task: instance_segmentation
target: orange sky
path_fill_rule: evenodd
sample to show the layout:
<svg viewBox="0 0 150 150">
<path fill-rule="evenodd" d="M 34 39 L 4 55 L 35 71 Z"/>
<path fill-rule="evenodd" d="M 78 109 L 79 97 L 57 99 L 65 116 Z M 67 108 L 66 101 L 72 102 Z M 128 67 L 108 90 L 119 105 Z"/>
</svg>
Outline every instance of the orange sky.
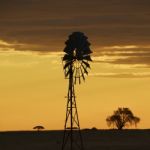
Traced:
<svg viewBox="0 0 150 150">
<path fill-rule="evenodd" d="M 149 118 L 150 110 L 150 96 L 149 92 L 150 86 L 150 28 L 150 8 L 150 1 L 144 0 L 81 0 L 65 0 L 61 1 L 55 0 L 15 0 L 11 1 L 5 0 L 0 1 L 0 130 L 30 130 L 36 125 L 43 125 L 47 129 L 63 129 L 65 117 L 66 103 L 65 97 L 67 92 L 68 81 L 64 79 L 63 69 L 61 59 L 64 46 L 65 47 L 64 43 L 72 32 L 80 31 L 85 33 L 91 43 L 92 57 L 91 69 L 88 77 L 86 77 L 86 82 L 76 86 L 76 92 L 81 128 L 89 128 L 93 127 L 102 128 L 107 128 L 105 120 L 107 116 L 112 114 L 113 111 L 119 107 L 129 107 L 135 114 L 141 118 L 138 128 L 150 128 L 150 122 Z"/>
<path fill-rule="evenodd" d="M 1 51 L 0 60 L 0 126 L 0 130 L 30 130 L 34 126 L 39 124 L 45 126 L 46 129 L 63 129 L 65 116 L 66 101 L 65 96 L 67 92 L 68 81 L 64 79 L 63 68 L 61 62 L 62 52 L 57 52 L 44 54 L 40 54 L 36 52 L 28 52 L 12 51 L 9 52 Z M 149 128 L 150 124 L 150 120 L 148 120 L 150 112 L 149 108 L 150 104 L 150 96 L 149 92 L 150 86 L 148 83 L 150 80 L 149 73 L 150 75 L 150 69 L 145 67 L 139 69 L 138 66 L 111 64 L 97 61 L 107 59 L 107 57 L 96 56 L 96 54 L 93 54 L 93 61 L 91 65 L 90 75 L 86 77 L 86 82 L 76 86 L 77 101 L 81 126 L 81 128 L 88 128 L 95 127 L 105 129 L 107 125 L 105 120 L 108 115 L 112 114 L 113 111 L 119 107 L 129 107 L 135 114 L 141 118 L 141 121 L 137 128 Z"/>
</svg>

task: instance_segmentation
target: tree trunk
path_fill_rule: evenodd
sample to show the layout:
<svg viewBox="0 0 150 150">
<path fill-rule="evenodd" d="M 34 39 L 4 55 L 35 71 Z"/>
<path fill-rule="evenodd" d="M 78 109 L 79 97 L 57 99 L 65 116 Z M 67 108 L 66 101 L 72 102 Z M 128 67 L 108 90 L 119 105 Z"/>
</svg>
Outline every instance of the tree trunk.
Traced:
<svg viewBox="0 0 150 150">
<path fill-rule="evenodd" d="M 118 130 L 122 130 L 124 126 L 120 126 L 119 125 Z"/>
</svg>

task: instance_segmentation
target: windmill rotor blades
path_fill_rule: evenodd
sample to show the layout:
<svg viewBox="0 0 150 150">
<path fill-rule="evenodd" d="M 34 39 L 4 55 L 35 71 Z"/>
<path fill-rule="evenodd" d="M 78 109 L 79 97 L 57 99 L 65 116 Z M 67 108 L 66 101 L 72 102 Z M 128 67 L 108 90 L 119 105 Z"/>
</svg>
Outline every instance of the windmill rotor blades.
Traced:
<svg viewBox="0 0 150 150">
<path fill-rule="evenodd" d="M 86 67 L 90 68 L 90 66 L 88 62 L 85 62 L 84 60 L 82 61 L 86 66 Z"/>
<path fill-rule="evenodd" d="M 80 68 L 82 77 L 85 82 L 84 72 L 83 74 L 82 68 Z"/>
<path fill-rule="evenodd" d="M 76 85 L 76 78 L 77 80 L 76 76 L 74 82 Z"/>
<path fill-rule="evenodd" d="M 65 54 L 63 58 L 63 61 L 69 61 L 70 60 L 71 61 L 73 56 L 71 55 Z"/>
<path fill-rule="evenodd" d="M 82 63 L 81 65 L 84 70 L 84 74 L 85 72 L 88 76 L 88 72 L 86 68 Z"/>
<path fill-rule="evenodd" d="M 84 57 L 83 55 L 83 59 L 87 60 L 88 61 L 92 61 L 91 57 L 89 55 L 85 55 Z"/>
<path fill-rule="evenodd" d="M 64 65 L 64 69 L 65 69 L 70 65 L 71 65 L 72 62 L 69 62 Z"/>
<path fill-rule="evenodd" d="M 79 84 L 81 84 L 81 81 L 79 76 Z"/>
<path fill-rule="evenodd" d="M 68 77 L 69 73 L 71 72 L 71 68 L 69 67 L 67 72 L 65 76 Z"/>
<path fill-rule="evenodd" d="M 90 63 L 89 65 L 88 61 L 92 61 L 90 55 L 92 52 L 90 48 L 90 42 L 88 41 L 88 37 L 83 34 L 85 33 L 79 32 L 74 32 L 67 38 L 69 39 L 65 42 L 66 46 L 64 49 L 65 54 L 63 58 L 64 64 L 65 62 L 63 69 L 64 67 L 65 73 L 65 77 L 69 77 L 70 74 L 73 73 L 74 83 L 75 85 L 78 79 L 79 84 L 81 83 L 81 79 L 85 80 L 85 74 L 89 75 L 87 70 L 90 69 Z"/>
</svg>

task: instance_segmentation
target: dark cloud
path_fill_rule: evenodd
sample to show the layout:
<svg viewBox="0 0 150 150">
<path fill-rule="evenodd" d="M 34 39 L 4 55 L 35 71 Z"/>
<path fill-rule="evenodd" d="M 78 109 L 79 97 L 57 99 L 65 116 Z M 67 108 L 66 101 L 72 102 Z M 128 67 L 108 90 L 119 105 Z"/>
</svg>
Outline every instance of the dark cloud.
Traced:
<svg viewBox="0 0 150 150">
<path fill-rule="evenodd" d="M 90 41 L 94 48 L 99 46 L 112 45 L 123 45 L 138 44 L 142 45 L 149 44 L 150 38 L 150 10 L 149 8 L 150 4 L 150 0 L 108 0 L 110 1 L 102 0 L 64 0 L 62 1 L 54 0 L 0 0 L 0 39 L 10 42 L 17 41 L 21 43 L 25 43 L 27 47 L 19 47 L 23 50 L 27 49 L 36 50 L 49 50 L 51 51 L 62 50 L 64 46 L 64 42 L 67 38 L 68 34 L 74 31 L 82 31 L 86 33 L 89 37 Z"/>
<path fill-rule="evenodd" d="M 150 66 L 150 46 L 143 46 L 129 45 L 127 46 L 119 46 L 107 47 L 101 48 L 101 51 L 96 54 L 96 59 L 95 57 L 94 62 L 103 63 L 117 64 L 128 65 L 142 65 L 144 68 L 147 67 L 149 68 Z M 132 47 L 134 48 L 129 48 Z M 97 58 L 98 56 L 98 60 Z"/>
</svg>

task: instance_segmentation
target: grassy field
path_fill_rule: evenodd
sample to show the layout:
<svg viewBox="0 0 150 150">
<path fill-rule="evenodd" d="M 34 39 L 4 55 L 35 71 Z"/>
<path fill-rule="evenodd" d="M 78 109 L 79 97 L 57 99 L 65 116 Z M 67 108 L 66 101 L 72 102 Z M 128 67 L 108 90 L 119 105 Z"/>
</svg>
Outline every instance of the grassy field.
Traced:
<svg viewBox="0 0 150 150">
<path fill-rule="evenodd" d="M 150 150 L 150 130 L 125 130 L 121 131 L 113 130 L 82 130 L 83 140 L 84 138 L 84 144 L 85 150 Z M 61 150 L 61 145 L 62 141 L 63 131 L 43 131 L 39 132 L 35 131 L 14 131 L 10 132 L 0 132 L 0 150 Z"/>
</svg>

